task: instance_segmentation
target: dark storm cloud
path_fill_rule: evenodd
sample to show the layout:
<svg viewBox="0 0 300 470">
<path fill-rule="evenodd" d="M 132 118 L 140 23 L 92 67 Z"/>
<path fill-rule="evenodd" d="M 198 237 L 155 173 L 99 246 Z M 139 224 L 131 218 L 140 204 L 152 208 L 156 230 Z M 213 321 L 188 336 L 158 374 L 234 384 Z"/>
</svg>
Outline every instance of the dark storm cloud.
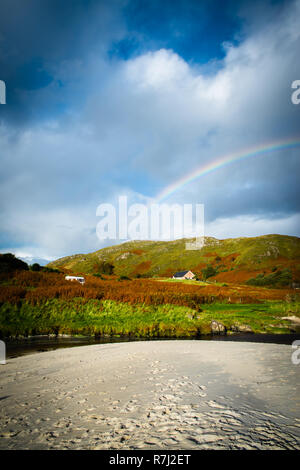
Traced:
<svg viewBox="0 0 300 470">
<path fill-rule="evenodd" d="M 120 1 L 74 0 L 70 1 L 52 0 L 2 0 L 0 7 L 0 76 L 7 84 L 7 105 L 5 109 L 1 109 L 0 119 L 16 120 L 20 122 L 30 119 L 39 119 L 54 114 L 58 114 L 66 108 L 73 105 L 74 97 L 66 95 L 64 87 L 69 84 L 59 73 L 60 67 L 65 66 L 73 61 L 79 60 L 84 63 L 92 52 L 100 57 L 104 55 L 110 42 L 121 38 L 123 33 L 122 21 L 120 15 Z M 81 93 L 85 92 L 83 87 Z"/>
<path fill-rule="evenodd" d="M 130 33 L 121 41 L 114 43 L 110 53 L 124 58 L 128 58 L 146 51 L 164 48 L 173 50 L 186 60 L 198 63 L 205 63 L 213 58 L 222 58 L 225 54 L 222 44 L 227 41 L 233 41 L 238 35 L 243 20 L 237 16 L 237 2 L 232 0 L 223 0 L 221 5 L 219 0 L 193 0 L 189 1 L 179 0 L 132 0 L 124 7 L 124 14 Z"/>
<path fill-rule="evenodd" d="M 221 8 L 218 0 L 202 0 L 166 0 L 162 2 L 158 0 L 129 1 L 117 0 L 2 0 L 0 7 L 0 69 L 1 79 L 7 82 L 7 107 L 1 110 L 0 119 L 12 120 L 20 124 L 58 114 L 75 105 L 68 81 L 60 73 L 62 68 L 77 61 L 87 63 L 91 54 L 101 57 L 127 59 L 148 51 L 164 48 L 173 50 L 186 60 L 202 64 L 214 58 L 223 58 L 225 53 L 222 43 L 235 40 L 243 22 L 236 12 L 236 2 L 232 0 L 224 0 Z M 80 94 L 82 99 L 88 94 L 89 81 L 87 77 L 79 77 L 84 84 L 80 89 L 76 88 L 73 92 Z"/>
</svg>

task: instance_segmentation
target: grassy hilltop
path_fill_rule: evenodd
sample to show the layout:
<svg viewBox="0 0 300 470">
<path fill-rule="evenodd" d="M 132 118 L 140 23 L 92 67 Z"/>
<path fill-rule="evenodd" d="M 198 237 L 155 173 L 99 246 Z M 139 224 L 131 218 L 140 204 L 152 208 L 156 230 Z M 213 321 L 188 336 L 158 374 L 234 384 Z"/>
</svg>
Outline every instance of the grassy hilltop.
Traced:
<svg viewBox="0 0 300 470">
<path fill-rule="evenodd" d="M 104 262 L 111 263 L 114 267 L 114 275 L 133 277 L 141 276 L 171 277 L 174 272 L 191 269 L 199 278 L 203 278 L 203 270 L 209 266 L 213 268 L 211 280 L 233 283 L 244 283 L 256 279 L 256 285 L 286 285 L 291 281 L 300 281 L 300 239 L 296 237 L 279 235 L 267 235 L 258 237 L 246 238 L 247 237 L 220 240 L 210 237 L 205 237 L 205 244 L 202 249 L 189 251 L 185 249 L 185 243 L 192 240 L 183 239 L 172 241 L 133 241 L 102 249 L 90 254 L 78 254 L 62 258 L 50 263 L 48 266 L 68 270 L 74 273 L 89 274 L 101 273 L 101 266 Z"/>
</svg>

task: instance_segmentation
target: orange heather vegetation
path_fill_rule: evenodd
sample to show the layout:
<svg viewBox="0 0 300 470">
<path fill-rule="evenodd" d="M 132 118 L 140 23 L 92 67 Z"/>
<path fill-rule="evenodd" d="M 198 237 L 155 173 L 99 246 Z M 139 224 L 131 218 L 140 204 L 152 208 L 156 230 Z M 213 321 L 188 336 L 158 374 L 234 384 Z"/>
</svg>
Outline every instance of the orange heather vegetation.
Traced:
<svg viewBox="0 0 300 470">
<path fill-rule="evenodd" d="M 151 261 L 144 261 L 137 265 L 135 269 L 132 272 L 132 276 L 137 276 L 135 275 L 142 274 L 140 275 L 147 273 L 151 266 Z"/>
<path fill-rule="evenodd" d="M 21 271 L 0 276 L 1 287 L 0 292 L 0 302 L 18 303 L 22 299 L 34 305 L 49 299 L 58 298 L 66 300 L 80 297 L 87 300 L 92 299 L 112 300 L 134 304 L 162 305 L 167 304 L 181 305 L 200 310 L 201 304 L 210 303 L 216 301 L 234 303 L 256 303 L 267 300 L 284 300 L 288 295 L 296 293 L 291 289 L 272 289 L 260 287 L 237 285 L 217 285 L 211 284 L 205 285 L 192 283 L 168 282 L 151 279 L 139 279 L 118 281 L 114 278 L 100 279 L 93 276 L 85 276 L 86 282 L 83 286 L 75 281 L 71 282 L 64 279 L 64 274 L 26 271 Z"/>
<path fill-rule="evenodd" d="M 249 280 L 249 279 L 254 278 L 259 274 L 263 273 L 265 275 L 271 274 L 274 270 L 274 265 L 275 263 L 279 270 L 288 269 L 291 271 L 293 279 L 299 282 L 299 265 L 297 265 L 296 261 L 287 259 L 287 258 L 278 256 L 276 259 L 276 263 L 273 262 L 269 264 L 265 263 L 263 267 L 254 266 L 252 267 L 248 267 L 242 266 L 231 271 L 232 264 L 231 264 L 238 255 L 239 254 L 233 254 L 235 255 L 230 255 L 221 259 L 219 266 L 222 262 L 222 264 L 227 270 L 219 272 L 219 273 L 210 279 L 218 282 L 222 282 L 238 284 L 242 284 Z M 215 261 L 211 263 L 213 267 L 218 267 L 218 263 Z"/>
<path fill-rule="evenodd" d="M 129 250 L 130 253 L 135 254 L 140 256 L 141 255 L 144 253 L 144 250 L 140 249 L 135 249 L 133 250 Z"/>
</svg>

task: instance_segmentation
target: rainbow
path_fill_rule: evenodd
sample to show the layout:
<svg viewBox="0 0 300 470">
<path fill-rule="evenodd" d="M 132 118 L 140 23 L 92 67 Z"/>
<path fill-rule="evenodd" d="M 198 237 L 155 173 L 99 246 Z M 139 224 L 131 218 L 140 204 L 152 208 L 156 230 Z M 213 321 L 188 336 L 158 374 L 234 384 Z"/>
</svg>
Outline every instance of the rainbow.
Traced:
<svg viewBox="0 0 300 470">
<path fill-rule="evenodd" d="M 265 155 L 279 150 L 286 149 L 295 148 L 300 146 L 300 139 L 298 136 L 297 138 L 289 139 L 261 145 L 221 156 L 215 159 L 211 162 L 203 165 L 195 169 L 191 172 L 166 187 L 156 196 L 155 201 L 160 202 L 167 198 L 186 185 L 205 175 L 237 161 L 245 160 L 252 157 Z"/>
</svg>

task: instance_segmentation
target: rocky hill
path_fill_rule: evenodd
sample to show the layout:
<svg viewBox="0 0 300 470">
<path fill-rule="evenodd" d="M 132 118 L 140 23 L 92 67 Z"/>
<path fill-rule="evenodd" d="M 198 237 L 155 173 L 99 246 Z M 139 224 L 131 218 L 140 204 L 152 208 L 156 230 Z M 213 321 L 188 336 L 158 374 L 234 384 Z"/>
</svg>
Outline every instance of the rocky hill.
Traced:
<svg viewBox="0 0 300 470">
<path fill-rule="evenodd" d="M 174 272 L 184 270 L 192 270 L 200 279 L 206 276 L 208 266 L 210 280 L 233 283 L 258 282 L 258 285 L 271 285 L 275 283 L 285 285 L 300 281 L 300 238 L 296 237 L 279 235 L 267 235 L 257 237 L 245 238 L 247 237 L 219 240 L 212 237 L 205 237 L 205 245 L 199 250 L 185 250 L 185 243 L 192 240 L 183 239 L 172 241 L 132 241 L 102 249 L 89 254 L 78 254 L 65 257 L 52 262 L 48 266 L 63 269 L 73 273 L 88 274 L 105 273 L 105 263 L 113 266 L 114 274 L 118 276 L 139 277 L 171 277 Z"/>
</svg>

